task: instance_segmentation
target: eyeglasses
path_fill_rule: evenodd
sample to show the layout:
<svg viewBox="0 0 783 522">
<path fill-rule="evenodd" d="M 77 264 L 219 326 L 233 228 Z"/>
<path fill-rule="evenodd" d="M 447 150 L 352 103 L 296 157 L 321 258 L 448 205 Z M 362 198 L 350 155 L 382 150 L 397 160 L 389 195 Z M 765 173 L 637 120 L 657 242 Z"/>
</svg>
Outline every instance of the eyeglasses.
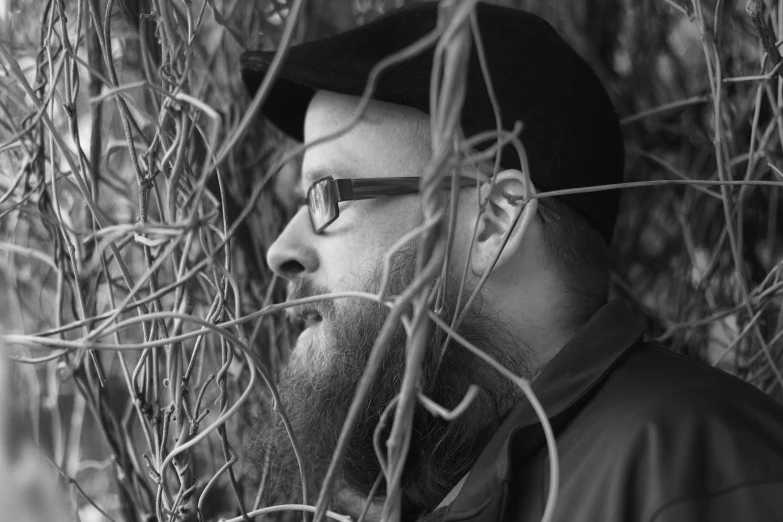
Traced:
<svg viewBox="0 0 783 522">
<path fill-rule="evenodd" d="M 329 176 L 320 179 L 312 184 L 308 190 L 306 199 L 313 228 L 316 234 L 320 234 L 339 217 L 339 201 L 370 199 L 409 194 L 419 192 L 420 177 L 413 177 L 365 178 L 351 179 L 334 179 Z M 477 179 L 466 176 L 458 176 L 458 188 L 477 187 Z M 443 189 L 451 189 L 453 179 L 449 176 L 442 179 L 440 183 Z"/>
</svg>

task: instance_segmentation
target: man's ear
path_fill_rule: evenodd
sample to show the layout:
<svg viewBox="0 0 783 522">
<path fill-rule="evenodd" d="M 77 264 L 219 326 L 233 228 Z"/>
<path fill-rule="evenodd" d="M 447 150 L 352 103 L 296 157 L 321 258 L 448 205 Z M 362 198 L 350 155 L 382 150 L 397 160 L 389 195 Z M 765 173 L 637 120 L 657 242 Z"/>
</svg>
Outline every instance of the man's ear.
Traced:
<svg viewBox="0 0 783 522">
<path fill-rule="evenodd" d="M 521 203 L 533 190 L 527 177 L 519 170 L 509 169 L 496 174 L 494 185 L 490 179 L 481 186 L 481 201 L 485 202 L 484 209 L 479 218 L 476 240 L 471 255 L 471 268 L 475 274 L 481 276 L 490 267 L 502 247 L 502 251 L 494 267 L 500 267 L 507 263 L 521 247 L 526 230 L 535 210 L 535 205 Z"/>
</svg>

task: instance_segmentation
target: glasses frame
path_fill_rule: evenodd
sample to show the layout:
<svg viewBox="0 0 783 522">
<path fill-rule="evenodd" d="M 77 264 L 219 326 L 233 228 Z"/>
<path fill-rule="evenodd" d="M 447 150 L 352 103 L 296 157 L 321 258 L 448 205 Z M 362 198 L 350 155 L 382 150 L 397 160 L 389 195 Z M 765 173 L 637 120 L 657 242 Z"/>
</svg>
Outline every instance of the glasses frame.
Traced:
<svg viewBox="0 0 783 522">
<path fill-rule="evenodd" d="M 421 177 L 397 177 L 375 178 L 335 179 L 329 175 L 316 181 L 308 188 L 306 202 L 312 225 L 316 234 L 320 234 L 339 217 L 339 202 L 345 201 L 370 199 L 418 193 L 421 181 Z M 326 202 L 330 207 L 332 217 L 319 226 L 314 217 L 315 209 L 313 190 L 321 190 L 322 194 L 329 194 L 329 201 Z M 477 187 L 480 180 L 469 176 L 458 176 L 458 188 Z M 453 176 L 448 176 L 441 179 L 440 184 L 442 189 L 451 189 Z"/>
</svg>

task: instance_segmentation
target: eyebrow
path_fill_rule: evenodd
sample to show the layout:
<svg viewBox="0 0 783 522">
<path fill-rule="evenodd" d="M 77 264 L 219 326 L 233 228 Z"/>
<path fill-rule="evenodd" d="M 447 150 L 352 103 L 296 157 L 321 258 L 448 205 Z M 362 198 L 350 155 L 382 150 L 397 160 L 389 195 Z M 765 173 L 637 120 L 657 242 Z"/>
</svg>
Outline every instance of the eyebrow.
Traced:
<svg viewBox="0 0 783 522">
<path fill-rule="evenodd" d="M 336 172 L 333 168 L 326 166 L 321 166 L 306 172 L 300 169 L 297 182 L 295 185 L 294 192 L 299 200 L 304 201 L 306 197 L 308 190 L 313 183 L 325 177 L 330 176 L 337 179 Z"/>
<path fill-rule="evenodd" d="M 329 167 L 323 166 L 306 172 L 302 172 L 301 180 L 300 181 L 303 186 L 307 188 L 315 182 L 325 177 L 331 176 L 337 180 L 336 171 Z"/>
<path fill-rule="evenodd" d="M 311 185 L 317 181 L 326 177 L 331 177 L 334 179 L 342 179 L 349 178 L 353 179 L 361 177 L 356 175 L 355 171 L 349 167 L 338 169 L 328 166 L 320 166 L 306 172 L 301 173 L 299 188 L 305 194 Z"/>
</svg>

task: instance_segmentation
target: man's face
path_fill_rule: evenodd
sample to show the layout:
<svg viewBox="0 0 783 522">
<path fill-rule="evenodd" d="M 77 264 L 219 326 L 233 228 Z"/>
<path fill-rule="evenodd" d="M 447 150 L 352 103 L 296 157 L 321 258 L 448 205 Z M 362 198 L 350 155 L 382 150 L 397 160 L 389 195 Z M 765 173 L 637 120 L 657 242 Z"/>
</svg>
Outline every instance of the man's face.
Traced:
<svg viewBox="0 0 783 522">
<path fill-rule="evenodd" d="M 318 289 L 322 293 L 356 290 L 368 290 L 368 283 L 379 269 L 386 254 L 399 239 L 422 222 L 419 196 L 414 195 L 341 202 L 339 217 L 321 235 L 314 232 L 306 205 L 300 208 L 268 252 L 268 264 L 277 274 L 289 281 L 289 299 L 307 296 L 302 287 Z M 312 183 L 324 177 L 353 178 L 419 177 L 429 162 L 428 133 L 428 116 L 414 109 L 373 101 L 363 120 L 345 135 L 308 149 L 304 154 L 298 191 L 304 197 Z M 304 327 L 291 361 L 293 365 L 319 365 L 329 354 L 329 347 L 324 341 L 324 325 L 321 311 L 326 307 L 345 307 L 345 299 L 332 303 L 324 302 L 288 310 L 288 316 Z M 308 108 L 304 130 L 306 143 L 328 135 L 341 128 L 351 119 L 358 98 L 319 91 Z M 453 260 L 462 259 L 461 242 L 456 240 Z M 471 202 L 475 202 L 475 189 L 467 189 L 460 192 L 462 198 L 472 197 Z"/>
<path fill-rule="evenodd" d="M 414 195 L 339 203 L 341 216 L 321 234 L 314 233 L 306 206 L 301 207 L 269 251 L 267 260 L 274 271 L 294 284 L 303 281 L 333 291 L 360 289 L 393 243 L 416 226 L 421 220 L 418 198 Z M 387 104 L 374 103 L 363 120 L 351 131 L 339 138 L 308 149 L 304 155 L 298 190 L 303 198 L 312 183 L 323 177 L 352 178 L 415 177 L 420 176 L 428 161 L 425 144 L 419 143 L 421 133 L 419 129 L 427 124 L 427 116 L 417 111 Z M 354 98 L 319 91 L 309 106 L 305 123 L 305 141 L 310 142 L 334 132 L 349 120 L 356 102 Z"/>
<path fill-rule="evenodd" d="M 386 308 L 368 300 L 345 298 L 294 307 L 291 315 L 305 326 L 278 387 L 300 445 L 313 486 L 319 487 L 371 349 L 387 315 Z M 454 422 L 446 422 L 417 407 L 414 417 L 414 435 L 403 481 L 406 509 L 411 513 L 436 505 L 449 489 L 467 471 L 486 440 L 516 396 L 512 386 L 462 348 L 452 345 L 439 365 L 437 355 L 444 339 L 431 327 L 421 387 L 435 401 L 448 409 L 457 405 L 473 383 L 483 390 L 469 410 Z M 269 251 L 268 262 L 275 272 L 289 281 L 289 299 L 349 290 L 378 293 L 383 260 L 392 245 L 422 222 L 418 195 L 340 203 L 340 217 L 321 234 L 314 233 L 306 207 L 300 209 Z M 301 190 L 304 195 L 312 182 L 327 175 L 337 178 L 419 176 L 428 163 L 427 147 L 419 142 L 427 120 L 423 114 L 377 103 L 357 127 L 344 136 L 309 149 L 303 158 Z M 397 395 L 404 371 L 406 335 L 401 327 L 393 338 L 356 427 L 343 465 L 342 486 L 354 492 L 365 495 L 379 473 L 373 437 L 381 413 Z M 270 480 L 278 482 L 269 487 L 268 500 L 295 502 L 296 466 L 287 436 L 274 415 L 264 416 L 248 453 L 260 462 L 271 456 Z M 459 333 L 519 374 L 529 373 L 527 356 L 519 343 L 494 317 L 490 306 L 479 299 Z M 308 109 L 305 127 L 306 143 L 330 133 L 350 119 L 356 99 L 319 92 Z M 415 245 L 406 245 L 394 258 L 388 294 L 400 294 L 414 277 Z M 451 320 L 459 277 L 446 281 L 446 321 Z M 467 219 L 458 221 L 458 246 L 469 233 Z M 455 258 L 462 256 L 457 246 Z"/>
</svg>

